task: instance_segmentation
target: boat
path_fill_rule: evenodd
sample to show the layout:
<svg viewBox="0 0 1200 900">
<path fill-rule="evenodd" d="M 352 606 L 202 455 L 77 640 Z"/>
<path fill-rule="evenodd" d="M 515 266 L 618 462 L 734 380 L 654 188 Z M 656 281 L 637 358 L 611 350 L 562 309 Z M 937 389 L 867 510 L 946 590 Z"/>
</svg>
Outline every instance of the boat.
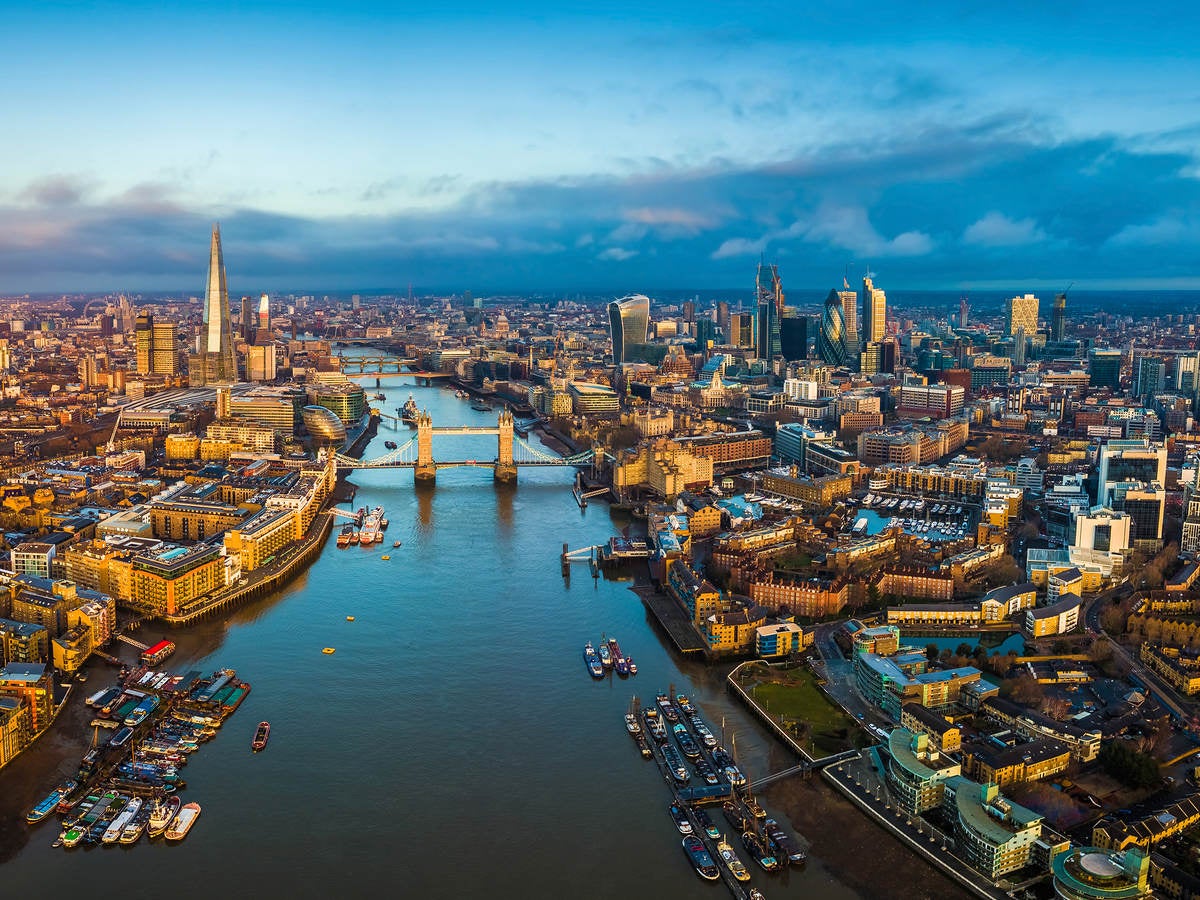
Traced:
<svg viewBox="0 0 1200 900">
<path fill-rule="evenodd" d="M 764 823 L 763 830 L 768 840 L 778 852 L 781 858 L 786 858 L 788 864 L 796 866 L 803 865 L 807 860 L 806 852 L 801 848 L 796 840 L 773 818 L 767 818 Z"/>
<path fill-rule="evenodd" d="M 400 409 L 401 418 L 402 422 L 409 424 L 416 424 L 419 411 L 415 400 L 411 392 L 408 399 Z"/>
<path fill-rule="evenodd" d="M 693 764 L 698 775 L 703 778 L 706 783 L 710 785 L 715 785 L 719 783 L 720 779 L 718 772 L 707 759 L 702 756 L 695 760 Z"/>
<path fill-rule="evenodd" d="M 629 673 L 631 675 L 636 675 L 638 670 L 636 665 L 631 657 L 626 657 Z"/>
<path fill-rule="evenodd" d="M 485 401 L 479 401 L 471 404 L 471 409 L 482 412 L 488 412 L 492 411 L 492 406 Z"/>
<path fill-rule="evenodd" d="M 391 558 L 389 554 L 385 554 L 381 556 L 382 561 L 387 561 Z"/>
<path fill-rule="evenodd" d="M 620 646 L 615 638 L 610 637 L 607 641 L 615 670 L 619 675 L 629 675 L 629 670 L 628 661 L 622 652 Z"/>
<path fill-rule="evenodd" d="M 470 399 L 470 394 L 464 390 L 460 389 L 456 389 L 454 393 L 454 397 L 461 399 Z"/>
<path fill-rule="evenodd" d="M 256 752 L 265 748 L 270 734 L 270 725 L 268 721 L 263 721 L 258 724 L 251 746 L 252 750 Z"/>
<path fill-rule="evenodd" d="M 141 808 L 143 800 L 139 797 L 132 797 L 105 830 L 101 839 L 104 844 L 116 843 L 120 838 L 125 828 Z"/>
<path fill-rule="evenodd" d="M 613 658 L 607 642 L 602 640 L 598 648 L 599 657 L 603 668 L 611 668 L 613 664 Z"/>
<path fill-rule="evenodd" d="M 721 832 L 716 827 L 708 813 L 703 808 L 697 807 L 692 810 L 694 816 L 707 836 L 711 839 L 716 840 L 721 837 Z"/>
<path fill-rule="evenodd" d="M 324 654 L 331 655 L 335 653 L 335 648 L 329 647 L 325 647 L 322 651 Z"/>
<path fill-rule="evenodd" d="M 722 836 L 717 846 L 717 852 L 720 859 L 736 880 L 745 882 L 750 880 L 750 873 L 745 865 L 736 854 L 731 846 L 725 838 Z"/>
<path fill-rule="evenodd" d="M 671 723 L 675 723 L 679 721 L 678 713 L 673 703 L 671 702 L 668 694 L 657 694 L 656 701 L 665 719 Z"/>
<path fill-rule="evenodd" d="M 84 798 L 82 794 L 78 792 L 79 783 L 75 780 L 70 778 L 63 786 L 63 788 L 69 788 L 60 800 L 56 808 L 56 812 L 60 814 L 65 814 L 70 812 Z"/>
<path fill-rule="evenodd" d="M 385 509 L 381 506 L 375 506 L 364 519 L 359 536 L 359 543 L 363 546 L 368 546 L 383 540 L 382 529 L 382 521 Z"/>
<path fill-rule="evenodd" d="M 664 743 L 662 746 L 662 753 L 672 776 L 675 781 L 680 784 L 686 783 L 690 778 L 690 774 L 688 769 L 677 749 L 670 743 Z"/>
<path fill-rule="evenodd" d="M 200 805 L 192 801 L 182 807 L 166 831 L 164 836 L 168 840 L 182 840 L 193 826 L 201 811 Z"/>
<path fill-rule="evenodd" d="M 181 798 L 175 795 L 158 798 L 152 810 L 148 822 L 148 833 L 151 838 L 158 837 L 164 833 L 179 811 L 182 804 Z"/>
<path fill-rule="evenodd" d="M 150 812 L 150 808 L 143 804 L 139 811 L 124 828 L 118 841 L 122 844 L 128 845 L 136 843 L 146 831 Z"/>
<path fill-rule="evenodd" d="M 355 620 L 355 616 L 349 615 L 351 616 L 346 616 L 346 621 L 349 622 L 354 622 Z"/>
<path fill-rule="evenodd" d="M 691 703 L 689 698 L 682 693 L 678 693 L 675 698 L 675 702 L 679 710 L 684 714 L 690 717 L 698 712 Z"/>
<path fill-rule="evenodd" d="M 725 817 L 740 833 L 753 827 L 753 823 L 743 812 L 736 802 L 728 800 L 724 802 L 722 809 Z"/>
<path fill-rule="evenodd" d="M 709 881 L 719 880 L 720 874 L 704 844 L 698 837 L 693 835 L 684 838 L 682 842 L 683 848 L 699 875 Z"/>
<path fill-rule="evenodd" d="M 354 530 L 352 525 L 346 524 L 341 530 L 336 540 L 336 547 L 343 548 L 349 546 Z"/>
<path fill-rule="evenodd" d="M 626 714 L 625 715 L 625 719 L 626 727 L 629 733 L 635 735 L 641 733 L 641 727 L 635 714 L 631 712 Z"/>
<path fill-rule="evenodd" d="M 36 824 L 57 810 L 62 800 L 77 788 L 77 782 L 70 780 L 55 789 L 28 812 L 26 819 L 29 824 Z"/>
<path fill-rule="evenodd" d="M 604 674 L 602 665 L 594 647 L 589 640 L 584 646 L 583 655 L 588 669 L 591 675 L 595 678 L 603 678 Z"/>
<path fill-rule="evenodd" d="M 684 724 L 681 723 L 674 725 L 672 730 L 681 750 L 686 757 L 691 760 L 695 760 L 699 758 L 701 754 L 700 748 Z"/>
<path fill-rule="evenodd" d="M 393 542 L 393 549 L 401 547 L 402 542 L 399 540 L 397 540 Z"/>
<path fill-rule="evenodd" d="M 382 392 L 378 392 L 374 394 L 373 393 L 372 398 L 379 401 L 386 400 L 386 396 Z"/>
<path fill-rule="evenodd" d="M 398 446 L 396 442 L 387 439 L 384 443 L 385 448 L 389 450 L 395 450 Z"/>
<path fill-rule="evenodd" d="M 765 900 L 765 895 L 758 889 L 753 887 L 749 889 L 748 900 Z"/>
<path fill-rule="evenodd" d="M 667 741 L 667 732 L 660 715 L 656 709 L 650 708 L 646 708 L 642 713 L 645 724 L 650 733 L 651 737 L 657 742 L 661 743 Z"/>
<path fill-rule="evenodd" d="M 638 733 L 633 736 L 638 746 L 640 752 L 644 759 L 651 759 L 653 755 L 653 752 L 643 733 Z"/>
<path fill-rule="evenodd" d="M 119 747 L 127 743 L 132 735 L 133 731 L 132 727 L 124 726 L 117 731 L 109 741 L 109 745 L 113 747 Z"/>
<path fill-rule="evenodd" d="M 678 803 L 672 803 L 669 807 L 669 812 L 678 829 L 681 834 L 689 835 L 693 833 L 693 828 L 685 810 Z"/>
<path fill-rule="evenodd" d="M 769 851 L 753 831 L 747 830 L 742 835 L 742 841 L 743 845 L 752 858 L 764 871 L 773 872 L 780 868 L 780 863 Z"/>
</svg>

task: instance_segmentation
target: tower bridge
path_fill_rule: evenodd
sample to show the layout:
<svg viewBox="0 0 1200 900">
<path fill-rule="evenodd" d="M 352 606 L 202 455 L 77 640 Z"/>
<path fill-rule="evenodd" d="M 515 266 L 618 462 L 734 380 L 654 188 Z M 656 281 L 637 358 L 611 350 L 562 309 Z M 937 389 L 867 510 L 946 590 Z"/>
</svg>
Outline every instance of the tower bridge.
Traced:
<svg viewBox="0 0 1200 900">
<path fill-rule="evenodd" d="M 403 444 L 379 457 L 361 460 L 338 453 L 335 457 L 337 468 L 344 470 L 367 469 L 413 469 L 416 481 L 434 482 L 438 469 L 457 468 L 491 468 L 496 482 L 515 482 L 518 468 L 555 466 L 586 467 L 601 464 L 605 454 L 592 450 L 565 458 L 546 452 L 514 434 L 513 415 L 508 409 L 499 413 L 497 426 L 452 426 L 434 427 L 429 413 L 423 410 L 417 414 L 416 434 Z M 433 438 L 439 435 L 496 436 L 496 457 L 453 460 L 436 460 L 433 453 Z"/>
</svg>

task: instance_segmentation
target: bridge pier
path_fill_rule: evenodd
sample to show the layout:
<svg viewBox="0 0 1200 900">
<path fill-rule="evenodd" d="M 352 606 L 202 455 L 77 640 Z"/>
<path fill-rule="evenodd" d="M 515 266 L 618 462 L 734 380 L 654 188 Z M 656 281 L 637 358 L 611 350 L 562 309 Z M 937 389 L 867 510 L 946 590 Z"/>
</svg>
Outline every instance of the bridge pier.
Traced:
<svg viewBox="0 0 1200 900">
<path fill-rule="evenodd" d="M 517 478 L 517 468 L 513 459 L 513 443 L 514 425 L 512 413 L 507 409 L 503 409 L 500 414 L 498 420 L 498 450 L 494 472 L 494 480 L 498 482 L 509 483 L 515 482 Z"/>
<path fill-rule="evenodd" d="M 414 470 L 414 477 L 416 481 L 430 483 L 436 481 L 436 467 L 432 455 L 432 419 L 428 412 L 420 411 L 417 416 L 417 435 L 418 457 L 416 466 Z"/>
</svg>

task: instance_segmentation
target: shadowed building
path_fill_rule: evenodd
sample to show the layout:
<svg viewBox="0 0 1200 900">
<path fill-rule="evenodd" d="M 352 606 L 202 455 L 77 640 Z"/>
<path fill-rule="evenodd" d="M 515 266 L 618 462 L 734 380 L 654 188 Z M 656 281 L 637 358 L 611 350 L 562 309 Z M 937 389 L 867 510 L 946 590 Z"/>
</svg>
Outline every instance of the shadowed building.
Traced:
<svg viewBox="0 0 1200 900">
<path fill-rule="evenodd" d="M 621 365 L 629 361 L 631 348 L 646 343 L 649 323 L 649 298 L 643 295 L 634 295 L 611 302 L 608 307 L 614 365 Z"/>
</svg>

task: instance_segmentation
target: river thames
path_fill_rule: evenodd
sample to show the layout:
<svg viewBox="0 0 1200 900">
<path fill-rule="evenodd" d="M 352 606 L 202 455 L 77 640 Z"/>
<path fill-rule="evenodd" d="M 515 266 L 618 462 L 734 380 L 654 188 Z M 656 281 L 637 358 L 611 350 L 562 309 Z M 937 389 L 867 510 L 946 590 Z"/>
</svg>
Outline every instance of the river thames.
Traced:
<svg viewBox="0 0 1200 900">
<path fill-rule="evenodd" d="M 383 505 L 390 523 L 383 545 L 337 549 L 332 538 L 315 564 L 280 593 L 245 607 L 230 618 L 177 633 L 180 651 L 162 666 L 176 671 L 233 667 L 254 689 L 216 737 L 189 758 L 184 798 L 202 804 L 203 815 L 185 841 L 73 850 L 51 849 L 57 826 L 7 823 L 1 880 L 6 896 L 328 897 L 403 894 L 435 898 L 561 897 L 566 890 L 636 898 L 729 897 L 726 887 L 701 882 L 689 865 L 666 809 L 670 795 L 653 763 L 642 761 L 622 722 L 634 694 L 648 702 L 670 685 L 690 695 L 716 730 L 723 726 L 751 777 L 794 764 L 724 692 L 722 671 L 678 659 L 624 577 L 593 579 L 582 564 L 564 581 L 558 559 L 564 541 L 574 548 L 602 542 L 629 523 L 601 501 L 581 511 L 570 494 L 571 468 L 525 468 L 516 486 L 496 487 L 486 469 L 442 470 L 435 487 L 416 489 L 409 470 L 360 470 L 350 477 L 359 490 L 353 507 Z M 813 847 L 807 868 L 753 879 L 768 897 L 957 896 L 956 890 L 817 782 L 789 795 L 794 829 Z M 25 755 L 63 756 L 54 772 L 22 758 L 0 774 L 0 790 L 27 807 L 71 771 L 91 733 L 78 712 L 55 724 L 53 732 L 84 723 L 77 735 L 49 735 Z M 477 412 L 450 391 L 392 377 L 381 379 L 386 400 L 372 403 L 390 414 L 412 393 L 437 425 L 494 424 L 496 413 Z M 583 643 L 614 635 L 640 668 L 637 676 L 592 681 L 580 656 Z M 495 437 L 435 436 L 434 458 L 493 458 Z M 384 440 L 406 441 L 414 432 L 385 421 L 364 457 L 382 456 Z M 256 723 L 271 721 L 270 746 L 258 755 L 248 749 Z M 111 682 L 112 669 L 96 661 L 85 694 Z M 787 821 L 768 793 L 764 805 Z"/>
</svg>

